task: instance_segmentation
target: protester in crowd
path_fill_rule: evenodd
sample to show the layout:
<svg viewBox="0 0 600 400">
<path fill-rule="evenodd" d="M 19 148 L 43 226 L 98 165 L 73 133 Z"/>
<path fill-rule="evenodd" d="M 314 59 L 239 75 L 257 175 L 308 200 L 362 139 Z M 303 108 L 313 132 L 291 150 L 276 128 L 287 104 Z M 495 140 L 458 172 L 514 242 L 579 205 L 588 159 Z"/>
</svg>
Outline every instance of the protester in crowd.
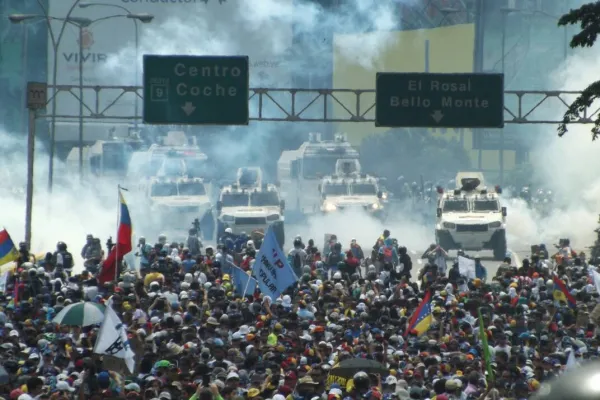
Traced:
<svg viewBox="0 0 600 400">
<path fill-rule="evenodd" d="M 457 260 L 445 275 L 437 261 L 449 255 L 435 244 L 425 256 L 429 263 L 421 269 L 420 285 L 411 280 L 412 261 L 406 247 L 397 244 L 387 229 L 372 249 L 377 259 L 365 258 L 355 240 L 346 248 L 334 237 L 321 254 L 311 238 L 305 247 L 301 239 L 294 242 L 294 249 L 286 255 L 265 236 L 258 245 L 246 237 L 243 244 L 229 231 L 215 249 L 195 242 L 193 251 L 182 243 L 169 245 L 163 234 L 153 246 L 141 239 L 135 253 L 142 268 L 127 266 L 106 272 L 112 252 L 108 250 L 95 271 L 82 265 L 70 265 L 66 243 L 60 242 L 53 256 L 17 260 L 15 271 L 6 268 L 0 301 L 0 396 L 5 399 L 84 399 L 299 400 L 521 399 L 536 393 L 543 383 L 584 361 L 598 359 L 600 333 L 597 329 L 600 273 L 583 259 L 566 257 L 544 260 L 538 254 L 516 266 L 508 256 L 490 281 L 480 258 L 475 259 L 476 277 L 465 277 Z M 104 308 L 104 319 L 92 323 L 52 322 L 60 313 L 81 300 Z M 124 341 L 115 335 L 107 347 L 107 331 L 126 331 Z M 95 238 L 91 234 L 81 254 L 88 254 Z M 116 322 L 108 325 L 107 309 L 114 310 Z M 131 354 L 133 371 L 129 370 L 124 354 Z"/>
</svg>

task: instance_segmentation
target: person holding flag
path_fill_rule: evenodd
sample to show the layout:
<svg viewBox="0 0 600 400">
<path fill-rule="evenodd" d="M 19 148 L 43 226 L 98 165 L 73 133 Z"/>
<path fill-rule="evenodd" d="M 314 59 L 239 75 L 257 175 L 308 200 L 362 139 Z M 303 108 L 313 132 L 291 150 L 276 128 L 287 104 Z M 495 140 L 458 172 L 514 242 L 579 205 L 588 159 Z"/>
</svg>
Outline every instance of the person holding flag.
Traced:
<svg viewBox="0 0 600 400">
<path fill-rule="evenodd" d="M 245 271 L 238 267 L 232 264 L 231 269 L 232 269 L 231 273 L 236 294 L 243 297 L 254 294 L 257 286 L 257 281 Z"/>
<path fill-rule="evenodd" d="M 263 294 L 269 296 L 273 299 L 277 298 L 288 288 L 296 283 L 298 279 L 289 264 L 287 258 L 280 247 L 273 229 L 270 227 L 265 236 L 252 268 L 252 276 L 256 279 L 258 287 Z"/>
<path fill-rule="evenodd" d="M 107 282 L 116 281 L 118 274 L 118 265 L 123 259 L 123 257 L 132 251 L 132 224 L 128 208 L 122 193 L 121 190 L 124 188 L 118 187 L 119 203 L 119 221 L 116 244 L 112 248 L 107 258 L 102 264 L 101 270 L 97 277 L 98 283 L 102 285 Z"/>
<path fill-rule="evenodd" d="M 4 265 L 10 262 L 16 261 L 19 257 L 19 253 L 6 229 L 2 229 L 0 232 L 0 266 Z"/>
<path fill-rule="evenodd" d="M 113 309 L 111 305 L 107 305 L 105 309 L 104 318 L 100 328 L 94 348 L 94 353 L 102 355 L 106 355 L 122 359 L 124 360 L 131 374 L 133 374 L 135 365 L 135 354 L 130 344 L 126 329 L 116 312 Z"/>
<path fill-rule="evenodd" d="M 555 301 L 567 303 L 570 308 L 576 308 L 576 300 L 573 296 L 569 291 L 564 281 L 560 280 L 556 274 L 553 274 L 553 281 L 554 285 L 553 292 L 553 297 Z"/>
<path fill-rule="evenodd" d="M 0 266 L 19 260 L 19 253 L 6 229 L 2 229 L 0 232 Z M 16 308 L 19 304 L 19 292 L 23 285 L 20 282 L 18 278 L 17 268 L 15 266 L 14 273 L 14 284 L 12 304 Z"/>
<path fill-rule="evenodd" d="M 413 334 L 417 336 L 421 336 L 428 331 L 433 321 L 433 318 L 431 306 L 431 293 L 428 289 L 423 299 L 415 311 L 412 315 L 410 319 L 404 335 L 407 338 L 409 334 Z"/>
</svg>

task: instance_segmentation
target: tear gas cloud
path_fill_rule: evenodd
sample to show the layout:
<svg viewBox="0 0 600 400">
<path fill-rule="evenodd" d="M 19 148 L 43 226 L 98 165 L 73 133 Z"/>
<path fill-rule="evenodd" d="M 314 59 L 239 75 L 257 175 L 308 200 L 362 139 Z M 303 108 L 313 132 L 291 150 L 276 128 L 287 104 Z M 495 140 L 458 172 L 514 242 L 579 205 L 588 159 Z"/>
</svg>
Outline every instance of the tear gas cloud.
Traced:
<svg viewBox="0 0 600 400">
<path fill-rule="evenodd" d="M 38 144 L 35 151 L 34 191 L 31 250 L 36 255 L 55 250 L 58 240 L 66 243 L 75 260 L 75 271 L 83 270 L 83 262 L 80 253 L 88 233 L 100 239 L 103 250 L 106 251 L 106 240 L 110 237 L 116 241 L 118 200 L 117 193 L 117 181 L 109 178 L 85 178 L 81 182 L 76 168 L 70 167 L 58 159 L 54 162 L 54 182 L 52 194 L 48 194 L 47 190 L 49 158 L 46 148 Z M 27 163 L 25 138 L 17 138 L 0 129 L 0 142 L 7 151 L 0 161 L 0 222 L 9 232 L 16 246 L 25 239 L 26 180 Z M 131 190 L 124 193 L 134 226 L 134 243 L 137 237 L 147 234 L 155 238 L 168 221 L 148 221 L 142 193 Z M 149 224 L 157 222 L 154 226 Z"/>
<path fill-rule="evenodd" d="M 289 45 L 275 29 L 283 21 L 300 33 L 314 35 L 309 47 L 302 49 L 292 58 L 286 57 L 286 67 L 290 73 L 323 77 L 328 73 L 318 63 L 332 56 L 328 35 L 318 33 L 333 30 L 339 32 L 377 30 L 365 41 L 343 42 L 337 53 L 369 67 L 373 65 L 382 51 L 389 45 L 392 37 L 386 32 L 399 27 L 397 1 L 353 0 L 334 13 L 314 4 L 273 0 L 240 0 L 234 12 L 236 21 L 264 33 L 251 38 L 239 38 L 231 26 L 216 28 L 209 19 L 186 17 L 172 18 L 163 23 L 144 26 L 140 54 L 244 55 L 246 46 L 262 46 L 273 54 L 287 54 Z M 565 137 L 557 138 L 555 126 L 543 126 L 546 135 L 530 158 L 536 179 L 555 193 L 559 201 L 555 210 L 545 217 L 539 216 L 517 200 L 509 201 L 509 247 L 517 251 L 526 250 L 529 245 L 542 242 L 555 243 L 559 237 L 570 237 L 576 249 L 592 244 L 600 207 L 600 178 L 597 173 L 600 162 L 596 156 L 596 143 L 591 143 L 589 125 L 573 125 Z M 116 182 L 103 179 L 79 184 L 78 174 L 56 167 L 57 183 L 50 198 L 46 192 L 48 158 L 44 148 L 38 147 L 36 153 L 35 186 L 32 251 L 51 251 L 58 240 L 65 241 L 80 265 L 79 253 L 88 232 L 101 238 L 103 242 L 116 231 Z M 233 170 L 242 165 L 265 165 L 265 159 L 278 159 L 279 153 L 271 152 L 272 156 L 265 156 L 266 145 L 275 150 L 274 141 L 286 148 L 286 123 L 252 122 L 248 128 L 224 127 L 218 129 L 224 134 L 211 135 L 213 156 L 218 160 L 221 168 Z M 18 187 L 23 189 L 21 193 L 0 196 L 0 219 L 18 244 L 24 236 L 26 153 L 25 141 L 0 130 L 0 139 L 6 155 L 0 162 L 0 173 L 7 188 Z M 367 252 L 385 226 L 362 213 L 350 215 L 341 214 L 313 218 L 305 225 L 286 229 L 289 243 L 293 235 L 300 234 L 304 239 L 313 238 L 319 247 L 325 233 L 335 233 L 344 244 L 355 237 Z M 572 56 L 547 84 L 548 88 L 571 90 L 580 89 L 596 79 L 600 64 L 597 50 L 588 49 L 580 55 Z M 433 241 L 433 222 L 419 219 L 401 211 L 384 224 L 402 244 L 418 252 Z M 132 55 L 135 50 L 131 44 L 108 61 L 102 73 L 114 84 L 132 84 L 130 77 Z M 126 193 L 130 207 L 136 235 L 144 235 L 153 240 L 160 228 L 151 233 L 144 225 L 143 204 L 134 192 Z M 251 76 L 251 86 L 273 87 L 277 88 L 294 86 L 288 81 L 282 82 L 276 78 Z M 294 123 L 294 128 L 307 132 L 317 130 L 314 123 Z M 564 107 L 552 111 L 561 115 Z M 313 57 L 303 58 L 305 52 Z"/>
<path fill-rule="evenodd" d="M 352 0 L 334 10 L 327 10 L 313 3 L 299 1 L 265 0 L 241 0 L 224 3 L 223 12 L 233 12 L 235 25 L 216 26 L 207 12 L 207 18 L 198 18 L 198 14 L 171 18 L 162 23 L 155 22 L 144 27 L 138 61 L 141 67 L 141 54 L 247 55 L 248 46 L 260 47 L 266 56 L 275 55 L 288 75 L 286 80 L 276 75 L 264 77 L 251 74 L 251 87 L 292 87 L 289 77 L 299 73 L 323 78 L 330 73 L 320 65 L 332 57 L 330 32 L 374 32 L 363 40 L 345 41 L 336 51 L 343 57 L 347 57 L 366 66 L 372 65 L 391 40 L 390 31 L 399 27 L 399 3 L 410 4 L 413 0 L 394 1 Z M 76 169 L 68 168 L 59 161 L 55 161 L 55 183 L 51 197 L 46 192 L 48 164 L 47 150 L 38 145 L 36 152 L 32 252 L 53 251 L 58 240 L 65 241 L 76 259 L 76 265 L 81 265 L 79 254 L 88 232 L 101 239 L 103 246 L 107 238 L 116 232 L 116 182 L 107 178 L 88 180 L 80 184 Z M 254 122 L 248 128 L 220 127 L 218 135 L 211 135 L 211 155 L 219 160 L 220 168 L 232 170 L 243 165 L 264 165 L 266 159 L 278 159 L 279 153 L 272 157 L 265 157 L 265 145 L 277 150 L 286 145 L 285 126 L 279 123 Z M 5 195 L 0 197 L 0 218 L 17 244 L 24 238 L 26 163 L 26 139 L 0 130 L 0 139 L 4 149 L 10 148 L 0 165 Z M 116 56 L 110 57 L 100 73 L 104 81 L 114 85 L 132 85 L 131 61 L 136 53 L 132 39 Z M 132 191 L 126 194 L 130 207 L 136 236 L 146 235 L 150 238 L 162 231 L 169 221 L 163 221 L 150 232 L 143 214 L 143 201 L 138 193 Z M 362 217 L 352 223 L 355 231 L 357 221 L 363 224 L 364 242 L 370 242 L 381 232 L 382 226 Z M 291 48 L 290 33 L 278 32 L 282 27 L 313 38 L 307 46 Z M 236 34 L 235 24 L 256 31 L 254 35 Z M 308 132 L 315 130 L 315 124 L 308 123 L 300 127 L 298 123 L 292 128 Z M 312 235 L 320 232 L 318 223 L 311 223 L 306 233 Z M 346 223 L 333 217 L 334 230 L 338 232 Z M 279 141 L 282 146 L 273 146 L 273 141 Z"/>
<path fill-rule="evenodd" d="M 533 180 L 539 182 L 542 187 L 552 190 L 556 198 L 556 205 L 547 217 L 541 216 L 529 210 L 522 201 L 511 202 L 509 206 L 509 247 L 527 247 L 544 242 L 548 244 L 557 243 L 560 237 L 569 237 L 575 250 L 584 250 L 584 247 L 592 245 L 596 236 L 593 230 L 598 227 L 598 213 L 600 213 L 600 177 L 597 172 L 600 168 L 600 160 L 598 156 L 598 143 L 591 141 L 591 125 L 571 124 L 568 133 L 562 138 L 557 136 L 556 125 L 543 125 L 541 138 L 533 148 L 530 158 L 534 173 Z M 570 91 L 583 89 L 590 83 L 597 80 L 600 61 L 598 48 L 591 48 L 577 53 L 569 57 L 565 62 L 550 78 L 547 84 L 547 88 Z M 547 116 L 555 119 L 564 113 L 565 107 L 555 102 L 557 106 L 549 110 L 552 114 Z M 589 109 L 594 110 L 599 107 L 597 102 Z"/>
<path fill-rule="evenodd" d="M 384 229 L 389 229 L 392 237 L 397 238 L 400 244 L 415 252 L 420 256 L 422 251 L 434 242 L 434 238 L 432 222 L 408 213 L 408 207 L 400 207 L 397 213 L 391 213 L 384 223 L 372 217 L 362 210 L 339 212 L 324 216 L 319 215 L 308 219 L 308 224 L 287 228 L 288 235 L 300 235 L 305 243 L 310 238 L 314 239 L 317 247 L 321 248 L 324 242 L 325 234 L 335 234 L 344 246 L 349 246 L 351 240 L 355 238 L 361 246 L 366 256 L 370 256 L 371 248 L 375 243 L 376 239 L 382 234 Z M 288 236 L 285 241 L 291 243 L 294 237 Z M 418 262 L 415 257 L 414 262 Z"/>
<path fill-rule="evenodd" d="M 237 29 L 233 26 L 222 26 L 208 14 L 205 19 L 196 14 L 174 16 L 161 23 L 154 22 L 144 27 L 138 54 L 181 55 L 245 55 L 257 53 L 280 60 L 285 60 L 287 71 L 293 74 L 326 76 L 330 73 L 313 60 L 324 61 L 331 59 L 331 33 L 358 33 L 368 31 L 373 33 L 362 38 L 342 41 L 337 49 L 341 56 L 367 67 L 373 66 L 381 52 L 391 45 L 395 37 L 390 33 L 400 27 L 399 4 L 414 4 L 416 0 L 387 1 L 367 0 L 350 0 L 332 9 L 326 9 L 312 2 L 297 0 L 241 0 L 226 2 L 222 6 L 216 5 L 216 0 L 211 0 L 208 5 L 214 12 L 234 13 L 227 18 L 241 28 Z M 104 71 L 108 77 L 121 84 L 130 84 L 131 60 L 136 58 L 132 42 L 119 53 L 108 58 Z M 280 88 L 287 82 L 251 75 L 250 86 Z M 305 49 L 289 42 L 292 28 L 298 37 L 311 38 Z M 252 63 L 261 60 L 250 60 L 252 70 Z M 142 63 L 141 56 L 137 63 Z"/>
<path fill-rule="evenodd" d="M 207 8 L 206 19 L 200 14 L 174 16 L 161 23 L 157 21 L 143 26 L 144 33 L 141 39 L 138 63 L 142 63 L 141 54 L 222 55 L 250 55 L 250 87 L 287 88 L 299 86 L 293 80 L 292 76 L 311 77 L 314 87 L 322 87 L 329 74 L 332 55 L 331 32 L 373 32 L 362 39 L 340 41 L 336 50 L 339 55 L 366 66 L 373 66 L 381 53 L 394 39 L 390 32 L 400 27 L 399 7 L 401 3 L 410 4 L 416 0 L 389 1 L 367 0 L 350 0 L 330 10 L 312 2 L 299 0 L 243 0 L 229 1 L 219 5 L 216 0 L 210 0 L 207 5 L 198 4 L 199 9 Z M 200 144 L 219 161 L 221 170 L 230 171 L 245 165 L 259 165 L 271 171 L 282 148 L 287 147 L 291 132 L 321 131 L 322 125 L 314 123 L 251 122 L 249 127 L 200 128 L 196 132 L 202 135 L 208 132 L 219 132 Z M 136 58 L 132 42 L 115 55 L 110 57 L 101 73 L 106 75 L 106 81 L 131 85 L 131 60 Z M 262 110 L 264 116 L 286 116 L 277 106 L 266 98 Z M 271 94 L 276 102 L 289 109 L 289 95 L 285 93 Z M 302 109 L 315 95 L 298 94 L 297 99 Z M 258 100 L 250 101 L 251 115 L 258 115 Z M 292 30 L 307 42 L 292 44 Z M 257 68 L 253 67 L 255 62 L 269 62 L 273 68 Z M 225 26 L 217 20 L 219 15 L 224 15 L 233 24 Z M 266 145 L 270 154 L 276 153 L 277 157 L 265 157 Z M 259 57 L 273 61 L 262 61 Z"/>
<path fill-rule="evenodd" d="M 55 161 L 55 185 L 51 197 L 47 192 L 47 180 L 49 159 L 45 148 L 38 144 L 36 149 L 34 179 L 34 201 L 32 227 L 32 243 L 31 250 L 36 254 L 42 252 L 55 251 L 57 241 L 64 241 L 73 255 L 77 268 L 83 264 L 79 253 L 89 232 L 102 239 L 103 244 L 109 236 L 115 237 L 116 229 L 116 185 L 107 183 L 101 180 L 94 180 L 93 186 L 86 182 L 80 185 L 78 176 L 68 171 L 60 161 Z M 16 245 L 25 238 L 25 197 L 27 162 L 25 137 L 17 138 L 0 129 L 0 142 L 3 148 L 3 156 L 0 160 L 0 174 L 2 178 L 2 184 L 0 188 L 0 222 L 7 229 Z"/>
<path fill-rule="evenodd" d="M 58 240 L 66 242 L 75 259 L 76 270 L 82 269 L 83 261 L 79 254 L 88 233 L 100 238 L 104 249 L 106 239 L 111 236 L 115 239 L 117 221 L 116 216 L 117 207 L 116 182 L 106 178 L 99 178 L 80 183 L 78 174 L 59 161 L 55 161 L 55 183 L 51 196 L 47 192 L 48 157 L 44 148 L 39 144 L 36 149 L 33 220 L 32 229 L 32 250 L 35 254 L 54 250 Z M 353 237 L 363 246 L 363 250 L 368 253 L 375 240 L 386 228 L 408 248 L 418 253 L 432 242 L 433 236 L 430 222 L 410 215 L 403 206 L 398 213 L 391 214 L 385 224 L 362 211 L 337 213 L 323 217 L 319 216 L 311 217 L 306 224 L 287 227 L 286 231 L 288 245 L 295 235 L 301 235 L 305 241 L 312 237 L 318 247 L 322 246 L 325 233 L 335 233 L 343 244 L 348 244 Z M 25 225 L 26 141 L 0 130 L 0 140 L 7 155 L 0 160 L 0 175 L 2 182 L 0 193 L 0 219 L 11 235 L 16 246 L 25 236 Z M 132 190 L 124 193 L 131 213 L 135 236 L 147 236 L 152 243 L 160 232 L 167 233 L 169 240 L 174 239 L 173 231 L 163 228 L 169 226 L 169 220 L 149 221 L 144 212 L 144 202 L 140 194 Z"/>
</svg>

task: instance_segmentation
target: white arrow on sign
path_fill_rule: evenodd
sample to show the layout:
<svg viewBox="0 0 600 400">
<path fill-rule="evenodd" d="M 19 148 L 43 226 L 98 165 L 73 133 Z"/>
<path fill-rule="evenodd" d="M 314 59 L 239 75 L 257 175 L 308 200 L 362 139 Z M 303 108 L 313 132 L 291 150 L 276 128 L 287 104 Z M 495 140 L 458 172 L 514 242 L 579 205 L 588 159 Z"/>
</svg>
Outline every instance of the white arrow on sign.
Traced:
<svg viewBox="0 0 600 400">
<path fill-rule="evenodd" d="M 440 110 L 435 110 L 431 115 L 435 122 L 438 123 L 443 119 L 444 115 Z"/>
<path fill-rule="evenodd" d="M 186 102 L 184 106 L 181 107 L 184 112 L 185 112 L 188 117 L 190 115 L 195 111 L 196 107 L 190 102 Z"/>
</svg>

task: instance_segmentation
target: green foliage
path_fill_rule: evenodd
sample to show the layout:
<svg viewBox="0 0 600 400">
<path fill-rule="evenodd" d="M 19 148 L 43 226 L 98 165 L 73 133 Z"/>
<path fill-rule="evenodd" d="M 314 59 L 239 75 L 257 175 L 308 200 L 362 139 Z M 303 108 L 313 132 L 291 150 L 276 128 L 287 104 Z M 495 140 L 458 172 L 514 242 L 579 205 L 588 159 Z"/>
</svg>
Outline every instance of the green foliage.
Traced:
<svg viewBox="0 0 600 400">
<path fill-rule="evenodd" d="M 425 180 L 435 181 L 445 179 L 453 179 L 457 171 L 471 168 L 469 156 L 462 144 L 457 141 L 433 136 L 429 131 L 417 129 L 395 129 L 382 134 L 371 135 L 361 143 L 361 163 L 366 171 L 388 179 L 393 182 L 400 176 L 404 176 L 407 180 L 418 181 L 422 175 Z"/>
<path fill-rule="evenodd" d="M 600 31 L 600 0 L 593 3 L 586 4 L 576 9 L 571 10 L 559 19 L 558 24 L 560 26 L 574 25 L 579 24 L 582 31 L 574 35 L 570 43 L 571 48 L 582 47 L 592 47 L 594 44 Z"/>
<path fill-rule="evenodd" d="M 581 31 L 573 36 L 570 43 L 571 48 L 583 47 L 592 47 L 595 43 L 600 32 L 600 1 L 596 1 L 571 10 L 560 18 L 558 22 L 559 26 L 575 25 L 579 24 Z M 589 85 L 571 104 L 568 108 L 563 117 L 563 122 L 559 124 L 558 131 L 559 136 L 563 136 L 568 131 L 567 126 L 569 123 L 580 119 L 580 118 L 593 103 L 596 99 L 600 98 L 600 81 L 596 81 Z M 597 139 L 600 132 L 600 114 L 593 120 L 594 126 L 592 129 L 592 140 Z"/>
</svg>

